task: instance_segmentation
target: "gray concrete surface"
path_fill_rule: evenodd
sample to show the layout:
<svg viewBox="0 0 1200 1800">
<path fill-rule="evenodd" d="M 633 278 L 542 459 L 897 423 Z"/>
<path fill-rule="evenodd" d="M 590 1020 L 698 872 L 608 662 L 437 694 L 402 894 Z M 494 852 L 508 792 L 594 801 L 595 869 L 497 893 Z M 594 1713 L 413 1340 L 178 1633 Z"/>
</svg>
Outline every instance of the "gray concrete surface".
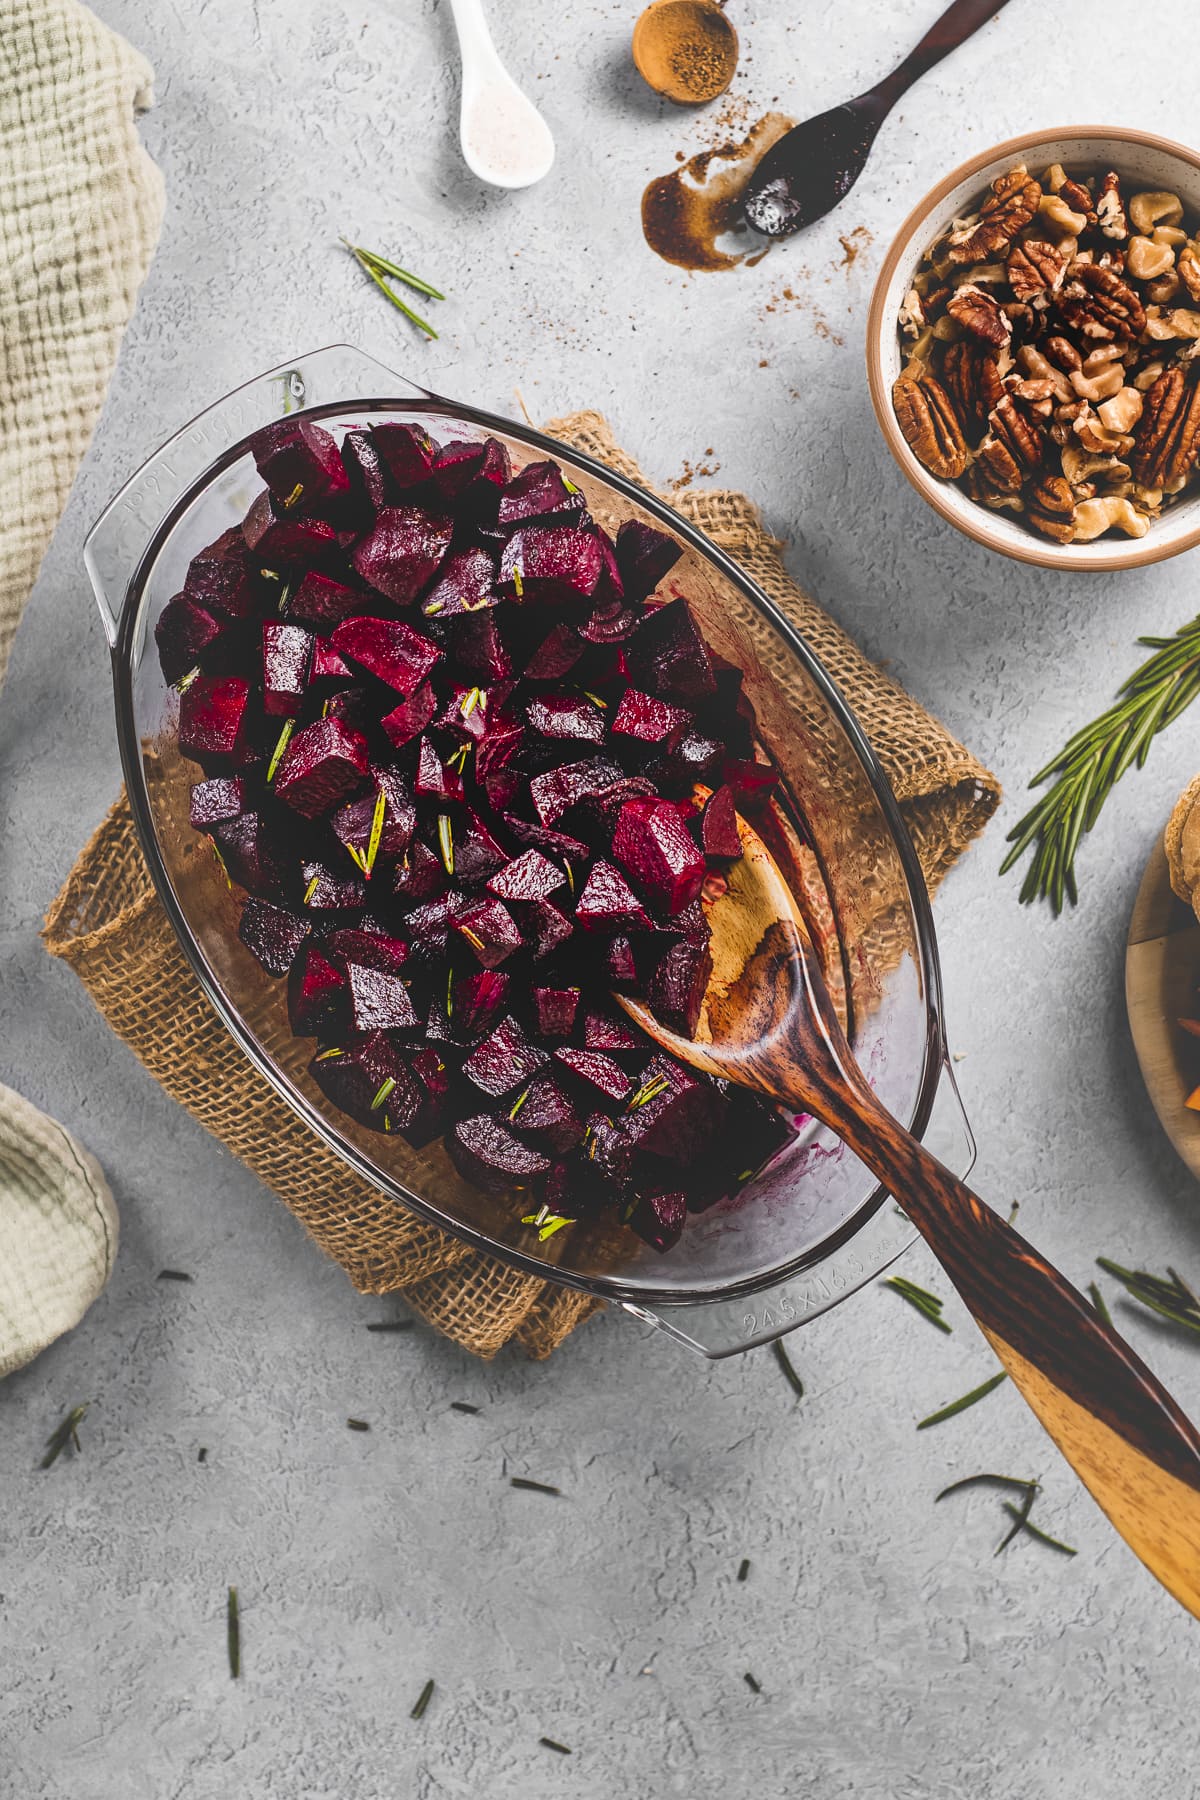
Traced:
<svg viewBox="0 0 1200 1800">
<path fill-rule="evenodd" d="M 1083 854 L 1084 902 L 1068 920 L 1022 910 L 996 870 L 1025 779 L 1071 728 L 1106 704 L 1140 631 L 1171 629 L 1196 610 L 1195 559 L 1102 581 L 1017 568 L 965 543 L 923 509 L 891 463 L 869 412 L 861 357 L 866 299 L 890 232 L 909 205 L 960 156 L 1021 129 L 1092 116 L 1194 134 L 1194 73 L 1183 54 L 1143 55 L 1116 0 L 1020 1 L 905 101 L 843 210 L 751 271 L 692 279 L 652 258 L 637 229 L 641 187 L 713 127 L 650 99 L 628 68 L 629 0 L 497 6 L 496 37 L 555 128 L 560 160 L 542 188 L 510 197 L 480 191 L 458 162 L 451 26 L 446 0 L 97 0 L 158 68 L 158 102 L 144 133 L 168 180 L 168 220 L 100 428 L 33 597 L 0 711 L 0 1074 L 82 1134 L 109 1171 L 124 1216 L 124 1247 L 112 1286 L 78 1331 L 0 1389 L 0 1788 L 6 1800 L 368 1800 L 377 1796 L 802 1797 L 820 1800 L 993 1800 L 1190 1794 L 1200 1639 L 1098 1516 L 1011 1391 L 918 1438 L 914 1420 L 983 1378 L 993 1363 L 954 1300 L 950 1339 L 875 1288 L 789 1340 L 808 1392 L 798 1405 L 767 1353 L 713 1367 L 611 1313 L 589 1324 L 545 1367 L 509 1355 L 486 1367 L 429 1334 L 367 1335 L 387 1305 L 358 1298 L 277 1203 L 157 1090 L 36 941 L 43 909 L 118 785 L 105 652 L 79 560 L 83 533 L 109 494 L 163 436 L 219 392 L 297 349 L 344 336 L 448 393 L 512 412 L 515 384 L 536 416 L 597 405 L 659 480 L 702 461 L 760 498 L 797 571 L 865 644 L 1000 772 L 1010 791 L 1004 814 L 947 884 L 937 907 L 958 1075 L 980 1142 L 978 1181 L 1081 1281 L 1097 1253 L 1200 1273 L 1200 1206 L 1147 1108 L 1123 1021 L 1122 939 L 1141 867 L 1175 793 L 1200 761 L 1195 717 L 1182 722 L 1120 791 Z M 759 5 L 731 0 L 746 52 L 735 93 L 803 116 L 874 81 L 933 18 L 937 0 Z M 423 347 L 360 280 L 335 244 L 339 231 L 396 251 L 447 289 L 439 343 Z M 1072 1561 L 1024 1541 L 994 1560 L 1000 1508 L 988 1495 L 932 1503 L 947 1480 L 983 1468 L 1043 1476 L 1042 1520 L 1080 1548 Z M 1198 1349 L 1120 1308 L 1132 1338 L 1193 1411 L 1200 1410 Z M 83 1456 L 37 1472 L 42 1439 L 69 1405 L 90 1397 Z M 228 1680 L 222 1607 L 228 1582 L 242 1594 L 245 1678 Z M 1154 41 L 1182 49 L 1185 0 L 1166 0 Z M 559 1500 L 509 1489 L 510 1472 L 560 1484 Z M 422 1723 L 407 1715 L 427 1675 L 439 1685 Z M 927 1255 L 912 1254 L 908 1273 L 945 1291 Z M 846 268 L 838 235 L 863 226 L 861 254 Z M 192 1286 L 155 1283 L 164 1264 L 193 1272 Z M 570 1760 L 538 1747 L 543 1733 L 572 1746 Z"/>
</svg>

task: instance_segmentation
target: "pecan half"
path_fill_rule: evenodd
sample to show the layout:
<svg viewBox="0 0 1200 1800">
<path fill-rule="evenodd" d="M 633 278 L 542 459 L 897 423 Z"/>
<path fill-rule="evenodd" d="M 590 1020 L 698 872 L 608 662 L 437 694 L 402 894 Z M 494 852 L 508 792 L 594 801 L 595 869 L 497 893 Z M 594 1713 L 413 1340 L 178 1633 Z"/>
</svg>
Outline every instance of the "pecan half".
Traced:
<svg viewBox="0 0 1200 1800">
<path fill-rule="evenodd" d="M 1059 190 L 1059 196 L 1075 213 L 1083 215 L 1089 226 L 1095 225 L 1097 217 L 1092 195 L 1086 187 L 1067 176 Z"/>
<path fill-rule="evenodd" d="M 1200 363 L 1170 364 L 1146 394 L 1143 414 L 1136 433 L 1131 464 L 1135 478 L 1147 488 L 1163 487 L 1174 481 L 1185 481 L 1200 457 Z"/>
<path fill-rule="evenodd" d="M 1120 190 L 1119 176 L 1111 170 L 1106 173 L 1101 183 L 1096 202 L 1096 213 L 1099 229 L 1106 238 L 1122 241 L 1128 236 L 1128 223 Z"/>
<path fill-rule="evenodd" d="M 988 415 L 1002 396 L 1003 389 L 995 356 L 986 344 L 964 337 L 945 346 L 942 369 L 943 379 L 968 437 L 977 441 L 986 429 Z"/>
<path fill-rule="evenodd" d="M 1057 248 L 1047 240 L 1030 238 L 1013 246 L 1007 262 L 1008 278 L 1017 301 L 1036 301 L 1037 297 L 1055 291 L 1061 286 L 1066 270 L 1066 262 Z"/>
<path fill-rule="evenodd" d="M 1062 475 L 1045 475 L 1031 489 L 1026 500 L 1026 515 L 1029 523 L 1042 535 L 1062 543 L 1071 542 L 1075 534 L 1075 498 L 1070 484 Z"/>
<path fill-rule="evenodd" d="M 1134 290 L 1111 269 L 1095 264 L 1076 263 L 1069 271 L 1057 302 L 1057 310 L 1067 325 L 1081 332 L 1085 338 L 1101 341 L 1124 341 L 1138 336 L 1146 323 L 1145 310 Z"/>
<path fill-rule="evenodd" d="M 1012 333 L 1012 321 L 1006 317 L 994 295 L 986 289 L 974 284 L 968 284 L 959 289 L 948 302 L 947 311 L 970 334 L 998 350 L 1009 344 Z"/>
<path fill-rule="evenodd" d="M 1012 393 L 1006 392 L 991 413 L 989 421 L 995 438 L 1007 449 L 1015 464 L 1024 472 L 1034 469 L 1041 463 L 1044 451 L 1044 439 L 1042 430 Z"/>
<path fill-rule="evenodd" d="M 1046 339 L 1043 346 L 1044 355 L 1056 367 L 1067 374 L 1083 369 L 1083 360 L 1078 350 L 1062 335 L 1053 335 Z"/>
<path fill-rule="evenodd" d="M 1023 470 L 1006 445 L 997 438 L 990 435 L 982 442 L 971 470 L 979 498 L 987 505 L 997 507 L 1015 503 L 1018 511 L 1024 478 Z"/>
<path fill-rule="evenodd" d="M 991 192 L 983 205 L 977 222 L 951 235 L 948 246 L 949 260 L 956 265 L 988 260 L 1005 249 L 1032 219 L 1041 198 L 1041 186 L 1028 173 L 1024 165 L 1020 165 L 992 182 Z"/>
<path fill-rule="evenodd" d="M 954 403 L 939 381 L 931 373 L 923 372 L 918 379 L 906 374 L 896 381 L 892 391 L 893 408 L 899 425 L 907 443 L 924 467 L 933 475 L 943 479 L 958 479 L 965 471 L 969 458 L 964 434 Z"/>
</svg>

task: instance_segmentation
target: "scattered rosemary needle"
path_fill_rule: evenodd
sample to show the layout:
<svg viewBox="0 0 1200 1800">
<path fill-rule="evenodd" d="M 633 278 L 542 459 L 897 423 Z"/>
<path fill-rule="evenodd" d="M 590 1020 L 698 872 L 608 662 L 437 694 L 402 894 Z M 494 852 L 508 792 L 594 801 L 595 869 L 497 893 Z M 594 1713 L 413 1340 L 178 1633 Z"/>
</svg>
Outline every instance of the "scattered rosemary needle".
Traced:
<svg viewBox="0 0 1200 1800">
<path fill-rule="evenodd" d="M 562 1755 L 572 1755 L 571 1749 L 563 1744 L 546 1736 L 542 1736 L 538 1739 L 540 1745 Z"/>
<path fill-rule="evenodd" d="M 77 1429 L 89 1409 L 90 1402 L 84 1402 L 71 1409 L 47 1440 L 47 1447 L 39 1466 L 43 1470 L 48 1469 L 55 1463 L 70 1441 L 77 1454 L 82 1451 Z"/>
<path fill-rule="evenodd" d="M 397 294 L 390 282 L 398 281 L 416 292 L 436 300 L 445 300 L 445 295 L 427 282 L 389 260 L 350 242 L 343 236 L 340 240 L 372 280 L 396 308 L 430 339 L 437 339 L 438 333 Z"/>
<path fill-rule="evenodd" d="M 1098 1286 L 1094 1281 L 1088 1284 L 1088 1294 L 1094 1309 L 1105 1325 L 1112 1325 L 1111 1313 Z"/>
<path fill-rule="evenodd" d="M 1022 1511 L 1007 1501 L 1003 1503 L 1005 1509 L 1017 1522 L 1016 1530 L 1023 1531 L 1037 1541 L 1068 1556 L 1074 1556 L 1078 1553 L 1075 1547 L 1070 1546 L 1064 1542 L 1055 1538 L 1032 1523 L 1028 1516 L 1022 1516 Z"/>
<path fill-rule="evenodd" d="M 1001 1370 L 979 1386 L 946 1406 L 918 1422 L 916 1429 L 922 1430 L 952 1417 L 979 1401 L 1007 1379 L 1007 1371 Z"/>
<path fill-rule="evenodd" d="M 207 1460 L 207 1447 L 200 1447 L 198 1452 L 197 1461 L 204 1464 Z"/>
<path fill-rule="evenodd" d="M 172 1268 L 164 1268 L 159 1271 L 156 1278 L 158 1281 L 191 1282 L 193 1278 L 190 1274 Z"/>
<path fill-rule="evenodd" d="M 552 1496 L 561 1496 L 562 1492 L 561 1488 L 531 1479 L 519 1477 L 510 1477 L 510 1485 L 514 1488 L 538 1492 Z"/>
<path fill-rule="evenodd" d="M 1123 1284 L 1130 1297 L 1167 1320 L 1193 1333 L 1200 1334 L 1200 1298 L 1174 1269 L 1168 1268 L 1166 1279 L 1142 1270 L 1128 1270 L 1105 1258 L 1096 1258 L 1098 1266 Z"/>
<path fill-rule="evenodd" d="M 804 1398 L 804 1386 L 802 1381 L 791 1362 L 780 1339 L 776 1339 L 771 1347 L 775 1358 L 796 1395 L 797 1399 Z"/>
<path fill-rule="evenodd" d="M 356 1432 L 370 1432 L 370 1426 L 368 1422 L 360 1419 L 351 1417 L 347 1419 L 346 1424 L 349 1429 Z"/>
<path fill-rule="evenodd" d="M 1038 1483 L 1034 1480 L 1027 1480 L 989 1472 L 983 1472 L 954 1481 L 935 1496 L 935 1503 L 952 1494 L 979 1485 L 995 1485 L 1012 1488 L 1024 1492 L 1037 1489 Z"/>
<path fill-rule="evenodd" d="M 412 1329 L 413 1321 L 409 1319 L 399 1319 L 368 1322 L 366 1328 L 369 1333 L 387 1333 L 404 1332 Z"/>
<path fill-rule="evenodd" d="M 240 1636 L 240 1612 L 237 1586 L 229 1586 L 227 1593 L 227 1646 L 231 1679 L 239 1679 L 241 1671 Z"/>
<path fill-rule="evenodd" d="M 743 1558 L 740 1563 L 736 1578 L 738 1582 L 746 1582 L 751 1565 L 749 1558 Z"/>
<path fill-rule="evenodd" d="M 944 1302 L 937 1296 L 902 1277 L 887 1277 L 883 1284 L 892 1288 L 915 1309 L 945 1334 L 952 1334 L 952 1327 L 941 1315 Z"/>
<path fill-rule="evenodd" d="M 743 1676 L 744 1681 L 752 1693 L 757 1694 L 762 1693 L 761 1684 L 752 1673 L 746 1672 Z"/>
<path fill-rule="evenodd" d="M 431 1677 L 425 1683 L 410 1713 L 410 1717 L 415 1720 L 419 1720 L 423 1717 L 435 1689 L 435 1682 Z"/>
<path fill-rule="evenodd" d="M 1005 1502 L 1005 1508 L 1012 1516 L 1013 1522 L 995 1550 L 994 1555 L 999 1556 L 1027 1524 L 1034 1501 L 1039 1490 L 1038 1484 L 1032 1482 L 1027 1489 L 1019 1507 L 1013 1507 L 1011 1503 Z"/>
<path fill-rule="evenodd" d="M 477 1406 L 470 1403 L 455 1400 L 450 1403 L 451 1409 L 461 1413 L 475 1415 L 479 1413 L 481 1409 Z"/>
</svg>

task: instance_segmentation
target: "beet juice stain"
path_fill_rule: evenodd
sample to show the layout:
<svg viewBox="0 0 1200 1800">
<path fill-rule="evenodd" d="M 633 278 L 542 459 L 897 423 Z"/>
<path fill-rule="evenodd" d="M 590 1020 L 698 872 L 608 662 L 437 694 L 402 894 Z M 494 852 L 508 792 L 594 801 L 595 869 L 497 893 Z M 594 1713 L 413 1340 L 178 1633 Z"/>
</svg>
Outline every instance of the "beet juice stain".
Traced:
<svg viewBox="0 0 1200 1800">
<path fill-rule="evenodd" d="M 665 261 L 690 270 L 716 271 L 759 262 L 770 246 L 749 231 L 742 216 L 742 198 L 760 158 L 793 126 L 794 120 L 772 111 L 757 122 L 743 141 L 731 140 L 696 154 L 675 170 L 650 182 L 642 199 L 642 228 L 648 246 Z"/>
</svg>

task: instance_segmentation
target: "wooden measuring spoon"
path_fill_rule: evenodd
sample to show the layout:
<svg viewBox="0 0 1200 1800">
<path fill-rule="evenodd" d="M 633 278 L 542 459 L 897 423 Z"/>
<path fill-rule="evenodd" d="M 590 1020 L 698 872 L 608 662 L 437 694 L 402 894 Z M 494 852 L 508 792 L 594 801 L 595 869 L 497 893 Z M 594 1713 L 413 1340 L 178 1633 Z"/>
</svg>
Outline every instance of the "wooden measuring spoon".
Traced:
<svg viewBox="0 0 1200 1800">
<path fill-rule="evenodd" d="M 833 1129 L 897 1199 L 932 1249 L 1024 1398 L 1130 1547 L 1179 1602 L 1200 1618 L 1200 1434 L 1135 1353 L 1063 1276 L 900 1125 L 876 1098 L 854 1059 L 838 1020 L 810 939 L 779 868 L 758 833 L 738 816 L 743 857 L 731 866 L 728 890 L 708 906 L 713 967 L 694 1041 L 665 1028 L 642 1002 L 618 994 L 621 1006 L 649 1036 L 683 1062 L 742 1084 L 777 1102 L 808 1111 Z"/>
<path fill-rule="evenodd" d="M 744 211 L 747 220 L 756 231 L 768 237 L 785 237 L 824 216 L 845 197 L 860 175 L 883 120 L 903 93 L 934 65 L 968 39 L 1006 4 L 1006 0 L 954 0 L 906 59 L 889 75 L 862 95 L 794 127 L 764 155 L 747 186 Z"/>
</svg>

